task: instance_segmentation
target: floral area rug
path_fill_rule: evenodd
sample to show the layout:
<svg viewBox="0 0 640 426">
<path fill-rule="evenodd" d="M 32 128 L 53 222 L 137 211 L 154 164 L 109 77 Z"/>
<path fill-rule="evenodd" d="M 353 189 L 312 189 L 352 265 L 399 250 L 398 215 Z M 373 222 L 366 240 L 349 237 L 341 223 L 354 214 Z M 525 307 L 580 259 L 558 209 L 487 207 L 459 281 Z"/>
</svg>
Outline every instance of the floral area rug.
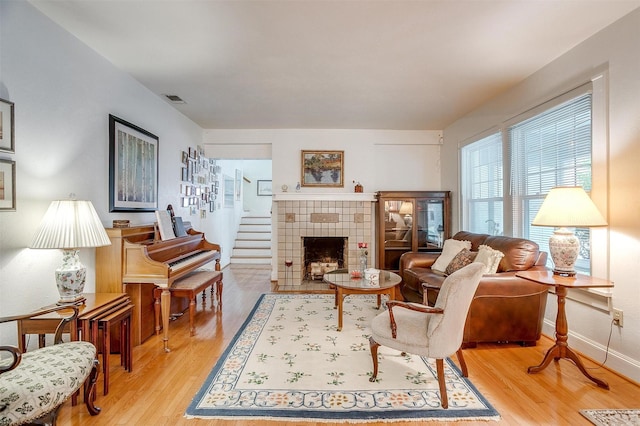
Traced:
<svg viewBox="0 0 640 426">
<path fill-rule="evenodd" d="M 334 296 L 317 294 L 264 294 L 251 314 L 225 351 L 186 411 L 185 417 L 240 419 L 272 419 L 285 421 L 344 422 L 418 421 L 439 420 L 500 420 L 497 412 L 449 359 L 444 363 L 449 400 L 449 409 L 441 409 L 435 361 L 409 355 L 381 346 L 377 381 L 371 384 L 372 363 L 368 340 L 370 320 L 378 313 L 375 296 L 364 295 L 348 296 L 344 301 L 344 320 L 342 332 L 337 331 L 337 311 L 334 307 Z"/>
<path fill-rule="evenodd" d="M 582 410 L 579 412 L 596 426 L 640 426 L 640 409 L 602 409 L 596 410 L 593 409 L 589 410 Z"/>
</svg>

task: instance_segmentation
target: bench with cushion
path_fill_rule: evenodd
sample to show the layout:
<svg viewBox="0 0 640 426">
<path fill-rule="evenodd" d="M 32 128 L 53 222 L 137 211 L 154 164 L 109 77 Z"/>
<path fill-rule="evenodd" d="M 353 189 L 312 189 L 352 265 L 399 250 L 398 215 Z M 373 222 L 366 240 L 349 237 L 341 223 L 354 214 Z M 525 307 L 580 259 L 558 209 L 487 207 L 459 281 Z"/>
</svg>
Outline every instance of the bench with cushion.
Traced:
<svg viewBox="0 0 640 426">
<path fill-rule="evenodd" d="M 211 287 L 211 305 L 214 306 L 214 295 L 217 302 L 218 309 L 222 308 L 223 273 L 219 271 L 197 270 L 174 282 L 169 289 L 172 297 L 183 297 L 189 299 L 189 310 L 190 336 L 195 334 L 194 320 L 196 305 L 196 298 L 199 293 L 202 293 L 202 303 L 204 308 L 206 301 L 206 289 Z M 156 333 L 159 334 L 161 329 L 160 322 L 161 305 L 160 300 L 162 291 L 161 287 L 154 290 L 155 306 L 155 325 Z"/>
<path fill-rule="evenodd" d="M 56 331 L 54 345 L 23 353 L 15 346 L 0 346 L 0 352 L 7 352 L 12 356 L 0 362 L 0 425 L 37 424 L 46 424 L 55 425 L 58 411 L 65 401 L 75 395 L 83 386 L 85 403 L 91 415 L 97 415 L 101 409 L 94 405 L 96 380 L 98 373 L 97 349 L 92 343 L 81 341 L 62 343 L 62 332 L 66 324 L 76 320 L 78 310 L 76 306 L 64 305 L 42 310 L 26 315 L 0 318 L 0 323 L 22 320 L 61 310 L 73 310 L 72 315 L 63 318 Z"/>
</svg>

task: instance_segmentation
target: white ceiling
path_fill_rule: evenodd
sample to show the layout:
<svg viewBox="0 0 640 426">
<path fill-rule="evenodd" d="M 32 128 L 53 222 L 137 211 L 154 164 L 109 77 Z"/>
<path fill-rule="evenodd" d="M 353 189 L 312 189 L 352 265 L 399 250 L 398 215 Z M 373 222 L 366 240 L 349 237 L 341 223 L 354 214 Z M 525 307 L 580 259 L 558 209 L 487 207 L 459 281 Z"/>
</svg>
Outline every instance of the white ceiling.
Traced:
<svg viewBox="0 0 640 426">
<path fill-rule="evenodd" d="M 326 128 L 438 130 L 515 84 L 640 5 L 640 0 L 499 0 L 349 1 L 307 0 L 291 1 L 133 0 L 30 0 L 37 8 L 158 95 L 178 95 L 187 103 L 174 106 L 203 128 Z"/>
</svg>

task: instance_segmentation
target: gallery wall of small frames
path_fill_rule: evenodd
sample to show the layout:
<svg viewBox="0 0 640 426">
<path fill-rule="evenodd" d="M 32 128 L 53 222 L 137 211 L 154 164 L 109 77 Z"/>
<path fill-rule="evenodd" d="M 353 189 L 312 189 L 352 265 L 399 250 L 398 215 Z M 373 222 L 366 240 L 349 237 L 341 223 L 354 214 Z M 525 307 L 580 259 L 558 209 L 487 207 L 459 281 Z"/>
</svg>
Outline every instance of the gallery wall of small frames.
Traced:
<svg viewBox="0 0 640 426">
<path fill-rule="evenodd" d="M 221 174 L 221 167 L 216 164 L 216 160 L 208 158 L 204 156 L 204 150 L 200 145 L 195 148 L 189 147 L 188 151 L 182 151 L 181 183 L 180 192 L 180 206 L 188 209 L 191 216 L 197 215 L 199 212 L 201 218 L 205 218 L 207 211 L 212 212 L 216 211 L 216 204 L 220 187 L 219 178 Z"/>
</svg>

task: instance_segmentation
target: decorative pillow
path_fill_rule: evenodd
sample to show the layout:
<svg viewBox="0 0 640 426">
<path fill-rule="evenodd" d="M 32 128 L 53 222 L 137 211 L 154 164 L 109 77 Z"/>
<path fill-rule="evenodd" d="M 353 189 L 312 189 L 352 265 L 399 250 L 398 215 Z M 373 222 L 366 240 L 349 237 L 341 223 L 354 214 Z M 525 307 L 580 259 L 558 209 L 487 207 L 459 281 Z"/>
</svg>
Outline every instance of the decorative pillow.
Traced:
<svg viewBox="0 0 640 426">
<path fill-rule="evenodd" d="M 474 261 L 475 262 L 483 263 L 486 268 L 485 274 L 493 274 L 497 272 L 498 267 L 501 260 L 505 254 L 486 245 L 480 245 L 478 249 L 478 253 Z"/>
<path fill-rule="evenodd" d="M 445 270 L 445 274 L 449 275 L 473 262 L 478 252 L 472 252 L 468 249 L 464 249 L 459 252 L 454 257 Z"/>
<path fill-rule="evenodd" d="M 462 250 L 465 249 L 469 250 L 471 247 L 471 242 L 452 239 L 448 239 L 444 242 L 442 251 L 440 255 L 436 260 L 432 266 L 431 269 L 439 272 L 444 273 L 447 267 L 456 254 Z"/>
</svg>

